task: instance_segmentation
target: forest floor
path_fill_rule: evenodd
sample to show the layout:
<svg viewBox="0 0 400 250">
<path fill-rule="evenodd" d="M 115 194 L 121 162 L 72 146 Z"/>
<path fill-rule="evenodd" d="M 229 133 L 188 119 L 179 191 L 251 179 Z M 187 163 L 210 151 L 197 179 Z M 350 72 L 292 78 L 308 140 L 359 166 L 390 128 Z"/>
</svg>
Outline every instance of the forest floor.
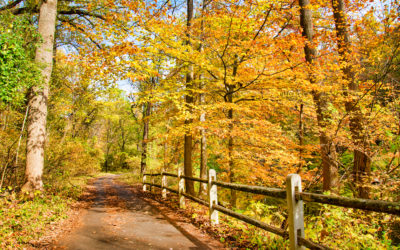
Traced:
<svg viewBox="0 0 400 250">
<path fill-rule="evenodd" d="M 182 219 L 172 210 L 162 206 L 158 203 L 149 201 L 144 197 L 140 191 L 141 185 L 130 186 L 117 181 L 117 175 L 110 174 L 96 179 L 92 182 L 92 186 L 89 190 L 94 193 L 94 199 L 92 205 L 88 208 L 80 211 L 76 218 L 69 221 L 69 225 L 62 225 L 66 228 L 73 228 L 61 236 L 57 236 L 57 240 L 51 248 L 56 249 L 173 249 L 220 249 L 225 247 L 222 244 L 193 225 Z"/>
</svg>

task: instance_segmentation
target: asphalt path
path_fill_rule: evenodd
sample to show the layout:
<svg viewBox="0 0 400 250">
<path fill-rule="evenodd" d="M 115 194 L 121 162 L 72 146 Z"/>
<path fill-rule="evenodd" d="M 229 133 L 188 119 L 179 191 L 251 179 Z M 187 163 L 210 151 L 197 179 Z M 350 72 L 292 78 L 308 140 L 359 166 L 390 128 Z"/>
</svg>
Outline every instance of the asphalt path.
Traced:
<svg viewBox="0 0 400 250">
<path fill-rule="evenodd" d="M 109 249 L 210 249 L 207 245 L 201 242 L 171 221 L 156 208 L 140 198 L 135 192 L 133 192 L 125 185 L 114 181 L 116 175 L 109 175 L 97 179 L 94 183 L 96 193 L 96 197 L 92 207 L 84 214 L 80 225 L 75 230 L 58 241 L 54 249 L 94 249 L 96 250 Z"/>
</svg>

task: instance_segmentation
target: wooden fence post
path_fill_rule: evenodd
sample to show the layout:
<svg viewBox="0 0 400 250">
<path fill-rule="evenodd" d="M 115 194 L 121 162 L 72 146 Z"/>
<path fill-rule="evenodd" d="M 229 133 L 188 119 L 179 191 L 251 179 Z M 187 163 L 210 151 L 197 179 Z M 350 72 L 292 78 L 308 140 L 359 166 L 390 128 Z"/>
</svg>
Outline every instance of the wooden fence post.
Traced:
<svg viewBox="0 0 400 250">
<path fill-rule="evenodd" d="M 162 190 L 162 198 L 165 199 L 167 198 L 167 191 L 165 187 L 167 186 L 167 176 L 163 174 L 165 173 L 163 172 L 161 172 L 161 176 L 162 178 L 161 182 Z"/>
<path fill-rule="evenodd" d="M 179 168 L 178 171 L 178 175 L 179 185 L 178 192 L 180 208 L 185 208 L 185 200 L 183 194 L 185 191 L 185 179 L 182 177 L 183 173 L 182 169 Z"/>
<path fill-rule="evenodd" d="M 216 181 L 216 172 L 214 169 L 210 169 L 209 171 L 208 178 L 208 190 L 209 206 L 210 204 L 209 211 L 211 225 L 217 225 L 219 224 L 218 211 L 213 208 L 213 205 L 218 205 L 218 199 L 217 190 L 217 186 L 214 184 L 212 184 L 212 181 Z"/>
<path fill-rule="evenodd" d="M 286 184 L 287 200 L 289 219 L 289 228 L 290 250 L 302 250 L 306 247 L 298 245 L 298 237 L 305 237 L 304 229 L 303 204 L 303 200 L 296 201 L 295 194 L 297 192 L 301 192 L 302 190 L 301 181 L 301 177 L 297 174 L 289 174 L 286 179 Z"/>
<path fill-rule="evenodd" d="M 147 190 L 145 182 L 146 182 L 146 176 L 147 175 L 143 174 L 143 191 L 146 192 Z"/>
</svg>

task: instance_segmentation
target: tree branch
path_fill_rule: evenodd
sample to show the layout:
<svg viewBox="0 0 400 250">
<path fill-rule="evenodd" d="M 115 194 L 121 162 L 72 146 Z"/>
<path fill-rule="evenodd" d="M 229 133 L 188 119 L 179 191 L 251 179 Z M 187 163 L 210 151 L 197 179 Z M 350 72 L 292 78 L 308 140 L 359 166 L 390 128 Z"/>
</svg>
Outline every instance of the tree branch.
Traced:
<svg viewBox="0 0 400 250">
<path fill-rule="evenodd" d="M 0 11 L 2 11 L 6 10 L 11 9 L 16 6 L 24 0 L 15 0 L 15 1 L 8 4 L 2 7 L 0 7 Z"/>
<path fill-rule="evenodd" d="M 57 13 L 64 15 L 74 15 L 89 16 L 98 18 L 102 20 L 106 20 L 107 19 L 103 16 L 99 14 L 89 12 L 85 10 L 75 9 L 70 9 L 68 10 L 61 10 Z"/>
<path fill-rule="evenodd" d="M 59 9 L 58 14 L 65 15 L 73 15 L 88 16 L 97 18 L 102 20 L 105 21 L 106 19 L 103 15 L 95 13 L 92 13 L 85 10 L 79 9 L 74 9 L 70 8 L 72 9 L 60 10 Z M 39 13 L 39 9 L 38 6 L 36 6 L 32 8 L 25 7 L 19 8 L 12 11 L 13 14 L 18 15 L 26 13 Z"/>
</svg>

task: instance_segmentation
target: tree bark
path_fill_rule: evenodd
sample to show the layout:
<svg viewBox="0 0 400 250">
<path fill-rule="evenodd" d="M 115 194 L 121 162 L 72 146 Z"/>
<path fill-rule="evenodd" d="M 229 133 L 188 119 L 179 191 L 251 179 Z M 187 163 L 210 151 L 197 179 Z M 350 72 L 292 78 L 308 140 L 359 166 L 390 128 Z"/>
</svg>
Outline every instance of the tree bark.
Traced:
<svg viewBox="0 0 400 250">
<path fill-rule="evenodd" d="M 120 117 L 119 122 L 119 123 L 121 134 L 121 144 L 120 148 L 121 152 L 125 152 L 125 147 L 126 141 L 125 130 L 123 121 Z"/>
<path fill-rule="evenodd" d="M 229 180 L 230 184 L 235 182 L 234 167 L 234 160 L 233 156 L 234 146 L 234 141 L 232 133 L 233 131 L 233 110 L 231 107 L 228 111 L 228 117 L 229 123 L 228 127 L 229 131 L 228 140 L 228 156 L 229 160 L 228 165 L 229 176 Z M 237 203 L 237 194 L 236 190 L 232 189 L 231 188 L 231 192 L 230 203 L 232 207 L 236 207 Z M 232 104 L 233 102 L 233 95 L 234 85 L 228 85 L 228 89 L 229 93 L 228 92 L 227 99 L 228 103 Z M 237 66 L 234 66 L 234 71 L 233 75 L 236 76 L 237 68 Z"/>
<path fill-rule="evenodd" d="M 334 16 L 337 40 L 338 50 L 341 65 L 343 65 L 342 70 L 343 74 L 348 86 L 344 93 L 346 98 L 345 107 L 350 119 L 350 130 L 354 146 L 353 180 L 356 187 L 356 196 L 362 198 L 369 198 L 369 190 L 368 185 L 371 173 L 371 159 L 369 156 L 366 139 L 366 136 L 363 122 L 365 119 L 360 108 L 357 104 L 355 92 L 358 91 L 358 85 L 355 78 L 355 70 L 351 63 L 351 45 L 347 25 L 347 21 L 345 15 L 345 4 L 343 0 L 332 0 L 332 5 Z"/>
<path fill-rule="evenodd" d="M 141 175 L 143 175 L 145 173 L 147 165 L 147 152 L 148 146 L 147 148 L 149 133 L 149 117 L 151 114 L 151 103 L 149 102 L 147 102 L 144 107 L 143 116 L 143 131 L 142 146 L 141 165 Z"/>
<path fill-rule="evenodd" d="M 299 167 L 297 172 L 300 173 L 303 167 L 303 156 L 304 136 L 304 131 L 303 114 L 304 104 L 302 103 L 300 103 L 299 114 L 299 153 Z"/>
<path fill-rule="evenodd" d="M 319 128 L 320 151 L 322 162 L 323 184 L 323 191 L 336 191 L 338 184 L 338 169 L 336 149 L 332 138 L 328 135 L 327 130 L 329 127 L 329 120 L 331 119 L 330 112 L 328 109 L 328 101 L 325 93 L 318 91 L 313 91 L 312 94 L 315 107 L 316 105 L 317 120 Z M 313 34 L 312 13 L 309 8 L 310 0 L 299 0 L 300 10 L 300 23 L 303 30 L 302 35 L 307 39 L 304 48 L 306 60 L 308 63 L 310 68 L 309 79 L 312 84 L 316 84 L 317 80 L 313 72 L 314 60 L 317 54 L 316 50 L 312 44 L 313 40 Z"/>
<path fill-rule="evenodd" d="M 46 138 L 46 127 L 47 111 L 49 88 L 49 84 L 51 76 L 53 63 L 53 49 L 57 10 L 57 0 L 48 0 L 43 2 L 40 8 L 38 27 L 38 33 L 42 36 L 43 42 L 39 46 L 36 51 L 35 61 L 43 67 L 41 71 L 43 81 L 42 86 L 35 86 L 30 89 L 28 96 L 28 103 L 29 111 L 27 123 L 27 129 L 28 131 L 27 142 L 26 171 L 25 172 L 26 182 L 22 188 L 22 191 L 26 191 L 39 190 L 43 189 L 42 177 L 44 164 L 44 150 Z"/>
<path fill-rule="evenodd" d="M 203 125 L 200 129 L 201 142 L 200 151 L 200 178 L 207 179 L 207 145 L 206 130 Z M 199 88 L 201 92 L 199 96 L 201 106 L 204 106 L 205 102 L 205 95 L 202 91 L 204 90 L 204 82 L 203 75 L 204 74 L 200 73 L 199 78 L 200 82 L 199 84 Z M 201 42 L 199 48 L 199 50 L 202 54 L 204 50 L 203 48 L 204 30 L 204 19 L 201 19 Z M 199 196 L 207 196 L 207 183 L 200 183 Z M 205 125 L 204 124 L 206 120 L 206 114 L 203 110 L 199 119 L 201 124 Z M 203 0 L 202 6 L 202 10 L 201 17 L 204 18 L 204 11 L 205 13 L 206 4 Z"/>
<path fill-rule="evenodd" d="M 207 179 L 207 143 L 206 132 L 204 127 L 201 127 L 200 132 L 201 138 L 200 159 L 200 178 L 205 179 Z M 199 195 L 206 195 L 207 191 L 207 184 L 205 183 L 200 183 Z M 205 113 L 203 112 L 200 116 L 200 122 L 203 123 L 205 122 Z M 204 93 L 200 94 L 200 104 L 204 104 Z"/>
<path fill-rule="evenodd" d="M 192 132 L 190 127 L 192 123 L 192 118 L 185 118 L 185 125 L 186 129 L 184 139 L 184 175 L 189 177 L 193 177 L 192 154 L 192 147 L 193 149 L 192 140 Z M 186 75 L 186 88 L 188 92 L 185 97 L 186 107 L 186 111 L 190 114 L 192 110 L 191 106 L 194 102 L 192 87 L 193 89 L 193 65 L 189 65 L 188 72 Z M 187 45 L 191 45 L 190 38 L 190 33 L 192 24 L 193 14 L 193 0 L 187 0 Z M 191 195 L 195 195 L 193 181 L 185 179 L 186 192 Z"/>
</svg>

